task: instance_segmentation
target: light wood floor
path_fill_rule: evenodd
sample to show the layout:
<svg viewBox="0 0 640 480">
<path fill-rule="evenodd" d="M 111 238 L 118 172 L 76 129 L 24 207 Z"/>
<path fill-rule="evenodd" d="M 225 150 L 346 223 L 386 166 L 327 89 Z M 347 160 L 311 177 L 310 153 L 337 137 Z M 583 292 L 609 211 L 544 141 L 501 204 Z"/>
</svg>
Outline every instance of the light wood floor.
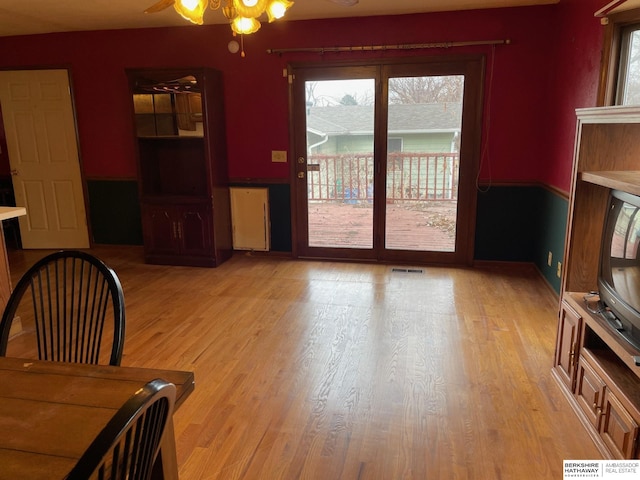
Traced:
<svg viewBox="0 0 640 480">
<path fill-rule="evenodd" d="M 115 269 L 123 282 L 128 320 L 123 365 L 195 370 L 196 389 L 174 416 L 181 480 L 217 479 L 394 479 L 561 479 L 563 459 L 594 459 L 600 456 L 551 377 L 556 325 L 556 298 L 532 268 L 424 268 L 422 273 L 393 272 L 391 266 L 303 261 L 240 254 L 216 269 L 144 265 L 140 248 L 103 247 L 93 251 Z M 12 251 L 9 262 L 14 278 L 46 252 Z"/>
</svg>

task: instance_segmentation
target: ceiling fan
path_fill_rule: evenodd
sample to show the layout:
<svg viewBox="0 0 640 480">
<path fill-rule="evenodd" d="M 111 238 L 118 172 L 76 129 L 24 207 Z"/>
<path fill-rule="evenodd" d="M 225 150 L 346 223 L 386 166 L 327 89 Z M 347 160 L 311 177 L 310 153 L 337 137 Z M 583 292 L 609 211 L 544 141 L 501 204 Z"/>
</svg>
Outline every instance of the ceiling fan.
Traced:
<svg viewBox="0 0 640 480">
<path fill-rule="evenodd" d="M 155 4 L 148 8 L 143 12 L 148 13 L 155 13 L 163 10 L 171 6 L 176 3 L 179 3 L 179 0 L 160 0 Z M 326 0 L 332 3 L 342 6 L 348 7 L 353 6 L 359 3 L 359 0 Z M 220 8 L 221 0 L 211 0 L 211 8 L 216 9 Z M 255 4 L 259 2 L 253 1 L 248 1 L 242 2 L 248 4 Z M 231 0 L 228 2 L 224 3 L 231 3 Z"/>
<path fill-rule="evenodd" d="M 270 23 L 283 17 L 285 13 L 293 4 L 294 0 L 159 0 L 158 2 L 146 9 L 144 13 L 155 13 L 163 10 L 173 5 L 177 13 L 187 20 L 195 24 L 202 25 L 204 13 L 208 6 L 214 10 L 220 9 L 224 16 L 229 20 L 233 33 L 242 35 L 254 33 L 260 29 L 261 24 L 259 19 L 265 12 Z M 360 0 L 327 0 L 333 3 L 345 6 L 353 6 Z"/>
</svg>

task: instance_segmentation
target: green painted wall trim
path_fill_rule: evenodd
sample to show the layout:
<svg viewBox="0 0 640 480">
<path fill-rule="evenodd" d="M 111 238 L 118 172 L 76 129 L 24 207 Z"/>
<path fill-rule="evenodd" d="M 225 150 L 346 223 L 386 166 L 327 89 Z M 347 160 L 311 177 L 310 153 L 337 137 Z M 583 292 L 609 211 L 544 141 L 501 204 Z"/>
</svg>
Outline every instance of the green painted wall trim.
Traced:
<svg viewBox="0 0 640 480">
<path fill-rule="evenodd" d="M 558 261 L 562 262 L 565 240 L 568 199 L 541 186 L 513 186 L 495 186 L 478 193 L 474 260 L 485 261 L 524 262 L 534 263 L 553 289 L 559 292 L 561 279 L 556 276 Z M 87 185 L 89 200 L 91 227 L 94 244 L 142 245 L 141 221 L 136 180 L 88 180 Z M 271 250 L 278 252 L 292 252 L 292 236 L 290 190 L 289 184 L 249 183 L 236 182 L 232 186 L 268 187 L 269 191 L 271 230 Z M 552 252 L 552 266 L 547 265 L 548 252 Z"/>
<path fill-rule="evenodd" d="M 558 262 L 563 262 L 565 243 L 568 209 L 568 199 L 561 196 L 544 188 L 539 188 L 539 205 L 540 210 L 539 233 L 536 237 L 538 243 L 534 246 L 535 256 L 533 261 L 550 285 L 559 294 L 562 280 L 557 276 Z M 552 254 L 551 266 L 548 265 L 548 252 Z"/>
<path fill-rule="evenodd" d="M 557 263 L 562 261 L 565 241 L 568 204 L 567 199 L 541 186 L 495 186 L 478 193 L 474 260 L 517 262 L 533 262 L 556 292 L 560 291 L 560 279 L 557 275 Z M 551 267 L 547 263 L 549 251 L 552 255 Z"/>
<path fill-rule="evenodd" d="M 96 179 L 87 181 L 88 196 L 92 237 L 95 244 L 135 245 L 143 245 L 140 208 L 137 181 L 133 180 L 101 180 Z M 251 186 L 263 186 L 269 189 L 271 227 L 271 251 L 288 252 L 292 251 L 291 240 L 291 224 L 290 191 L 288 184 L 251 184 Z"/>
<path fill-rule="evenodd" d="M 140 209 L 138 195 L 137 180 L 87 180 L 87 186 L 92 238 L 94 243 L 99 244 L 132 245 L 143 245 Z"/>
</svg>

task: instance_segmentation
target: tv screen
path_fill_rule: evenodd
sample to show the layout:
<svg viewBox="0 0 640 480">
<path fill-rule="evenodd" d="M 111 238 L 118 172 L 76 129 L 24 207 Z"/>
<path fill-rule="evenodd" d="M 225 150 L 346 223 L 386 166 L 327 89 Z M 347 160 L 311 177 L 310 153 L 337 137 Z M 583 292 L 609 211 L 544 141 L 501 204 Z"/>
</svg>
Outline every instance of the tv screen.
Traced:
<svg viewBox="0 0 640 480">
<path fill-rule="evenodd" d="M 603 315 L 620 334 L 623 338 L 640 350 L 640 197 L 619 191 L 613 190 L 609 198 L 609 206 L 604 227 L 599 277 L 598 282 L 600 297 L 604 307 L 602 311 Z"/>
</svg>

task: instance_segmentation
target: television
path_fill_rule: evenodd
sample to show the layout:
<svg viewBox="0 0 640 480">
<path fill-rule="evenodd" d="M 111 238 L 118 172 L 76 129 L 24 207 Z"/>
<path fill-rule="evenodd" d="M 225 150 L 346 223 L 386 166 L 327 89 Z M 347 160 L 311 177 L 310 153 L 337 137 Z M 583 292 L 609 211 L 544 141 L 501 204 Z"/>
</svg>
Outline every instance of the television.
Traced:
<svg viewBox="0 0 640 480">
<path fill-rule="evenodd" d="M 636 349 L 640 349 L 640 196 L 616 190 L 611 190 L 604 225 L 598 279 L 598 285 L 600 301 L 597 311 L 619 335 Z"/>
</svg>

